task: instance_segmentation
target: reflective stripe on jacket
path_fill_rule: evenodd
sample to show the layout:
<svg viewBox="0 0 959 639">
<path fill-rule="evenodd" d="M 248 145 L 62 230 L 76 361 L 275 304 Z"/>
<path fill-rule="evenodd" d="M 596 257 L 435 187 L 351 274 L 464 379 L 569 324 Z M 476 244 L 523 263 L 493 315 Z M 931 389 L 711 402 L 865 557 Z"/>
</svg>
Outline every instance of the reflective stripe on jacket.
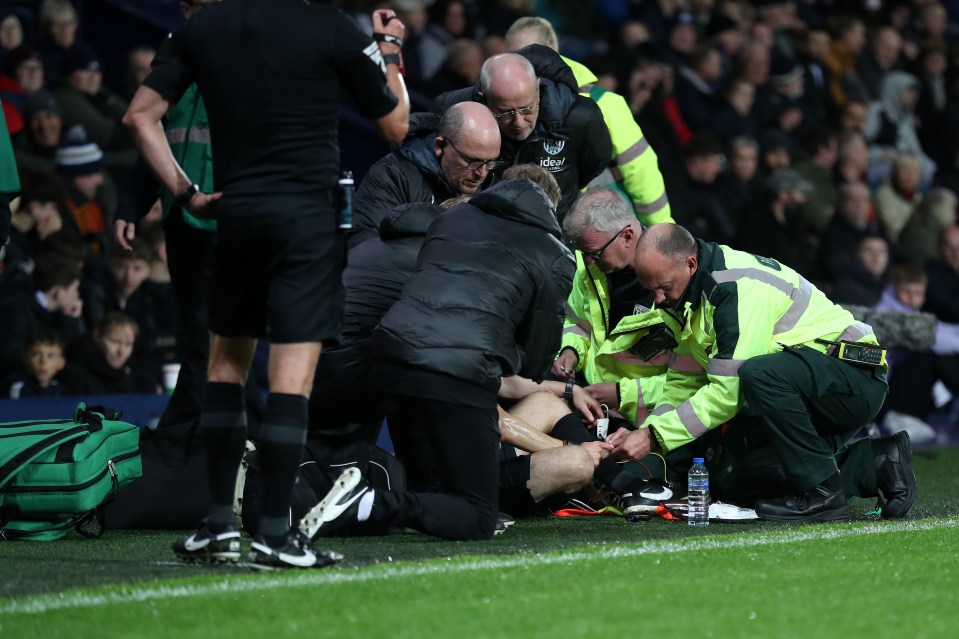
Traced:
<svg viewBox="0 0 959 639">
<path fill-rule="evenodd" d="M 190 86 L 178 102 L 170 109 L 165 121 L 165 133 L 174 157 L 192 182 L 198 185 L 201 192 L 210 193 L 215 191 L 213 176 L 212 153 L 209 127 L 206 109 L 195 84 Z M 184 220 L 192 227 L 203 230 L 212 231 L 216 229 L 216 220 L 198 219 L 180 207 Z M 164 218 L 174 205 L 174 197 L 163 189 L 162 200 Z"/>
<path fill-rule="evenodd" d="M 779 352 L 786 346 L 805 346 L 825 353 L 828 346 L 817 342 L 817 338 L 832 341 L 845 340 L 877 344 L 872 327 L 855 320 L 850 312 L 830 301 L 821 291 L 792 269 L 775 261 L 712 243 L 699 241 L 699 266 L 691 281 L 681 312 L 664 311 L 664 317 L 679 342 L 667 374 L 663 399 L 643 425 L 651 427 L 664 449 L 671 450 L 691 441 L 735 416 L 742 407 L 738 370 L 750 357 Z"/>
<path fill-rule="evenodd" d="M 593 182 L 600 181 L 620 191 L 632 201 L 638 219 L 646 225 L 673 221 L 662 175 L 659 169 L 657 155 L 648 142 L 624 98 L 595 84 L 597 78 L 588 68 L 573 60 L 563 57 L 568 66 L 572 69 L 581 93 L 591 98 L 599 107 L 610 134 L 613 152 L 609 168 Z"/>
<path fill-rule="evenodd" d="M 577 370 L 583 373 L 588 383 L 618 382 L 620 401 L 619 413 L 626 419 L 637 424 L 642 422 L 652 408 L 658 404 L 663 390 L 668 351 L 650 360 L 643 360 L 629 351 L 651 326 L 662 324 L 663 320 L 657 311 L 648 311 L 624 317 L 613 329 L 609 330 L 609 313 L 610 295 L 607 277 L 596 265 L 585 265 L 581 253 L 576 251 L 577 268 L 573 281 L 573 288 L 567 301 L 562 344 L 562 348 L 573 348 L 578 355 Z"/>
</svg>

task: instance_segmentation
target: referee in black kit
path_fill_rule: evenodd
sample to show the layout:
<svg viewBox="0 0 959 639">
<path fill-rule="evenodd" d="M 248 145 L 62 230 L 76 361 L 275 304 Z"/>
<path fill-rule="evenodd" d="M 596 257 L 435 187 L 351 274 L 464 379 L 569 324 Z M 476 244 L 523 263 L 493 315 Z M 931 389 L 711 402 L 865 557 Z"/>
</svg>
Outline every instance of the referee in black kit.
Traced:
<svg viewBox="0 0 959 639">
<path fill-rule="evenodd" d="M 257 338 L 270 336 L 269 392 L 258 445 L 265 480 L 259 531 L 251 546 L 250 561 L 255 568 L 323 567 L 340 559 L 336 553 L 315 551 L 299 533 L 290 531 L 289 504 L 307 430 L 307 399 L 323 342 L 338 337 L 343 293 L 340 273 L 345 261 L 345 237 L 337 231 L 334 201 L 338 177 L 338 112 L 341 92 L 344 88 L 389 141 L 402 141 L 408 129 L 409 103 L 400 69 L 399 53 L 405 28 L 392 11 L 376 10 L 372 16 L 374 39 L 363 34 L 341 10 L 302 0 L 224 0 L 209 5 L 169 37 L 159 51 L 150 74 L 133 99 L 124 120 L 147 163 L 181 206 L 198 217 L 216 217 L 219 226 L 209 304 L 211 342 L 207 384 L 201 400 L 201 422 L 207 446 L 208 479 L 212 498 L 211 512 L 194 533 L 176 539 L 172 548 L 182 560 L 235 563 L 240 558 L 240 534 L 234 523 L 232 508 L 235 478 L 246 442 L 243 384 L 248 374 Z M 215 193 L 201 193 L 173 158 L 162 129 L 161 118 L 194 81 L 208 109 L 212 144 Z"/>
</svg>

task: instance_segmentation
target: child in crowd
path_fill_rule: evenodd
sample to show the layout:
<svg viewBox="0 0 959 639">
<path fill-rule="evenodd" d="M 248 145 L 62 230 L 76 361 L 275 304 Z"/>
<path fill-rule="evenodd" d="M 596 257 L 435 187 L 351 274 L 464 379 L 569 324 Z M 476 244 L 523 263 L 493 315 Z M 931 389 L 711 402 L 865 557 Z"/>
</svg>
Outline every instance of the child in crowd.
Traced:
<svg viewBox="0 0 959 639">
<path fill-rule="evenodd" d="M 24 370 L 13 374 L 2 386 L 3 396 L 13 399 L 45 397 L 60 397 L 69 393 L 56 377 L 64 369 L 66 362 L 64 355 L 65 341 L 54 329 L 44 327 L 38 330 L 28 341 L 23 358 Z"/>
<path fill-rule="evenodd" d="M 939 435 L 927 422 L 937 409 L 932 389 L 938 380 L 953 396 L 953 403 L 959 395 L 959 325 L 940 322 L 936 322 L 936 340 L 930 350 L 897 352 L 890 353 L 890 392 L 884 407 L 885 415 L 882 422 L 888 432 L 907 431 L 914 444 L 934 443 Z M 883 294 L 877 309 L 913 313 L 918 313 L 924 302 L 928 280 L 923 268 L 910 262 L 893 268 L 892 283 Z"/>
<path fill-rule="evenodd" d="M 150 374 L 130 362 L 139 329 L 137 323 L 129 316 L 119 312 L 112 311 L 106 313 L 84 345 L 82 353 L 82 363 L 88 374 L 92 392 L 98 394 L 116 394 L 133 393 L 154 394 L 162 391 Z"/>
</svg>

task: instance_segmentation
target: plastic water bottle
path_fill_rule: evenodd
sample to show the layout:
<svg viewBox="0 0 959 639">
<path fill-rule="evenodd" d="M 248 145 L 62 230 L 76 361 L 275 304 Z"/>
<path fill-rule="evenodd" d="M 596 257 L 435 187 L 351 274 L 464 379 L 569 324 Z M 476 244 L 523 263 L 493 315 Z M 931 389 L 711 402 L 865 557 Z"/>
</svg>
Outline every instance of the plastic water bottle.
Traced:
<svg viewBox="0 0 959 639">
<path fill-rule="evenodd" d="M 694 464 L 690 469 L 688 475 L 688 509 L 687 518 L 689 526 L 707 526 L 709 522 L 708 510 L 710 501 L 708 472 L 704 464 L 704 459 L 698 457 L 693 460 Z"/>
<path fill-rule="evenodd" d="M 354 188 L 354 180 L 352 171 L 342 171 L 341 177 L 338 181 L 339 187 L 337 197 L 337 224 L 339 229 L 343 231 L 352 229 L 353 223 L 353 212 L 352 208 Z"/>
</svg>

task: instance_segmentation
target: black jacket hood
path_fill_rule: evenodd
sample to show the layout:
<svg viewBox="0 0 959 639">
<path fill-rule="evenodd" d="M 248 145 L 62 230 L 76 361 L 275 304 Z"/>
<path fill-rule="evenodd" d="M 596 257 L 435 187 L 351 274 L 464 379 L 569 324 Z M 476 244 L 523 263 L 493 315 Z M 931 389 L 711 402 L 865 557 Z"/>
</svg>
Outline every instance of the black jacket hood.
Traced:
<svg viewBox="0 0 959 639">
<path fill-rule="evenodd" d="M 528 179 L 515 179 L 502 181 L 474 196 L 468 203 L 489 214 L 506 219 L 520 222 L 543 229 L 558 239 L 561 237 L 561 231 L 555 216 L 555 209 L 543 189 Z"/>
<path fill-rule="evenodd" d="M 411 203 L 394 208 L 380 224 L 379 233 L 382 240 L 396 239 L 406 237 L 424 237 L 432 223 L 443 211 L 440 206 L 428 203 Z"/>
<path fill-rule="evenodd" d="M 434 180 L 444 182 L 438 160 L 434 151 L 434 144 L 441 116 L 435 113 L 422 112 L 410 114 L 409 130 L 406 138 L 401 142 L 393 145 L 394 152 L 413 163 L 420 171 Z"/>
</svg>

